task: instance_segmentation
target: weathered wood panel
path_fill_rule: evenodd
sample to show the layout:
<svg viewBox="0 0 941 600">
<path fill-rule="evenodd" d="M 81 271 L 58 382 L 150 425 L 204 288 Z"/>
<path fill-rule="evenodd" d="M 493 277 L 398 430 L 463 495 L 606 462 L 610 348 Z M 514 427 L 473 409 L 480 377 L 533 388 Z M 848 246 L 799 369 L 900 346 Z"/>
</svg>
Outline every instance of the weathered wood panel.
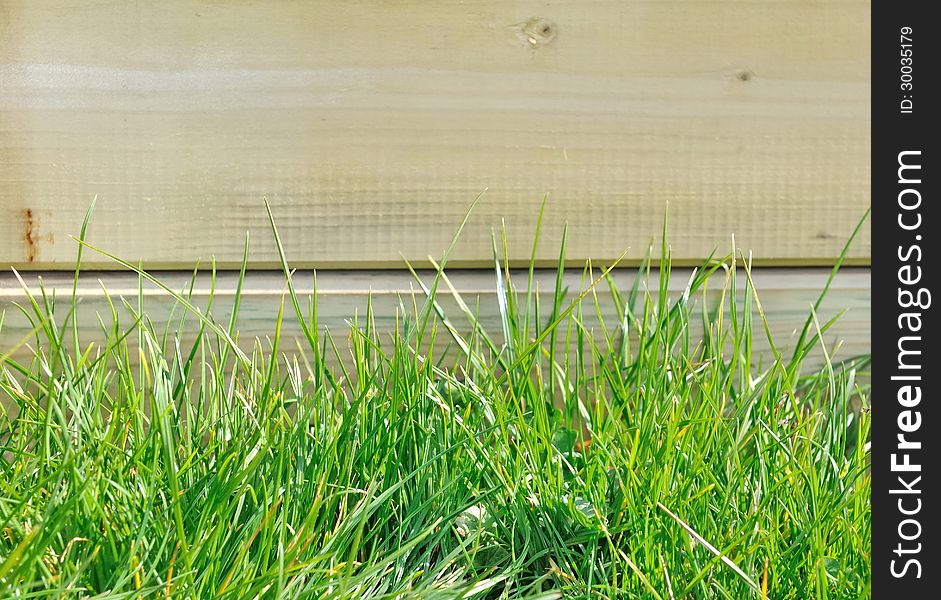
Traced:
<svg viewBox="0 0 941 600">
<path fill-rule="evenodd" d="M 345 350 L 349 322 L 357 312 L 361 320 L 365 315 L 367 298 L 370 293 L 376 326 L 384 334 L 393 332 L 400 301 L 411 308 L 411 294 L 417 287 L 410 275 L 399 272 L 376 273 L 327 271 L 318 274 L 318 316 L 321 329 L 330 331 Z M 801 329 L 826 279 L 827 272 L 816 269 L 757 269 L 752 275 L 778 349 L 792 349 L 797 331 Z M 838 360 L 871 352 L 870 324 L 871 282 L 869 269 L 846 269 L 837 276 L 818 315 L 821 325 L 841 311 L 847 311 L 825 338 L 830 351 L 840 346 L 834 357 Z M 137 307 L 138 279 L 133 273 L 83 274 L 79 288 L 80 307 L 78 317 L 83 344 L 102 341 L 98 315 L 108 327 L 112 318 L 103 289 L 107 289 L 119 310 L 120 320 L 125 329 L 135 322 L 129 311 L 121 308 L 121 296 Z M 285 280 L 280 273 L 253 273 L 246 280 L 238 321 L 239 342 L 249 349 L 257 337 L 264 340 L 265 348 L 273 334 Z M 469 306 L 479 307 L 479 320 L 486 330 L 499 340 L 501 328 L 493 273 L 457 270 L 448 276 Z M 29 334 L 32 328 L 14 303 L 25 306 L 26 297 L 17 281 L 9 273 L 0 275 L 0 313 L 7 312 L 0 334 L 0 355 Z M 158 332 L 167 327 L 173 302 L 166 293 L 149 284 L 145 286 L 144 308 Z M 227 324 L 236 287 L 236 276 L 228 272 L 219 275 L 212 312 L 215 319 Z M 71 274 L 54 273 L 42 276 L 48 295 L 55 294 L 61 305 L 66 305 L 72 290 Z M 614 328 L 619 319 L 606 285 L 597 289 L 598 306 L 608 328 Z M 282 344 L 289 352 L 295 348 L 301 332 L 289 307 L 285 315 Z M 455 326 L 468 332 L 467 322 L 443 285 L 439 300 Z M 554 273 L 538 272 L 536 278 L 542 304 L 548 306 L 554 286 Z M 584 325 L 593 330 L 598 343 L 604 342 L 591 298 L 585 302 Z M 210 286 L 207 277 L 200 277 L 193 293 L 193 303 L 205 310 Z M 679 268 L 672 276 L 669 292 L 678 296 L 686 286 L 690 273 Z M 190 274 L 162 274 L 161 279 L 173 289 L 188 289 Z M 621 291 L 630 291 L 636 271 L 614 270 L 614 279 Z M 576 297 L 581 287 L 581 273 L 568 272 L 565 283 L 569 288 L 569 302 Z M 767 340 L 759 324 L 754 335 L 755 354 L 769 357 Z M 313 282 L 309 273 L 298 272 L 295 282 L 299 290 L 310 291 Z M 198 326 L 191 315 L 181 344 L 186 348 Z M 38 291 L 37 276 L 25 276 L 33 291 Z M 710 289 L 717 292 L 722 286 L 721 275 L 711 282 Z M 525 272 L 512 275 L 518 286 L 525 283 Z M 439 342 L 450 341 L 445 330 L 440 330 Z M 177 321 L 184 312 L 180 307 L 174 315 Z M 67 308 L 56 317 L 61 324 Z M 24 347 L 17 356 L 24 356 L 27 351 Z M 170 325 L 171 335 L 177 326 Z"/>
<path fill-rule="evenodd" d="M 668 202 L 674 259 L 694 263 L 717 247 L 729 248 L 729 233 L 762 264 L 830 264 L 869 202 L 870 3 L 865 0 L 772 2 L 763 0 L 408 1 L 164 0 L 0 0 L 0 263 L 35 269 L 71 267 L 76 247 L 70 242 L 93 195 L 99 199 L 90 241 L 153 268 L 182 268 L 214 254 L 222 266 L 238 263 L 246 228 L 256 240 L 253 267 L 272 266 L 274 256 L 261 199 L 270 198 L 295 265 L 330 267 L 400 267 L 399 252 L 413 259 L 440 254 L 474 196 L 488 187 L 455 255 L 455 265 L 476 265 L 490 258 L 490 233 L 505 221 L 511 258 L 526 261 L 542 196 L 550 194 L 539 260 L 554 261 L 563 224 L 569 225 L 571 260 L 609 261 L 631 246 L 630 259 L 639 259 L 658 231 Z M 851 262 L 868 264 L 870 249 L 868 230 L 852 251 Z M 113 265 L 90 256 L 103 269 Z"/>
</svg>

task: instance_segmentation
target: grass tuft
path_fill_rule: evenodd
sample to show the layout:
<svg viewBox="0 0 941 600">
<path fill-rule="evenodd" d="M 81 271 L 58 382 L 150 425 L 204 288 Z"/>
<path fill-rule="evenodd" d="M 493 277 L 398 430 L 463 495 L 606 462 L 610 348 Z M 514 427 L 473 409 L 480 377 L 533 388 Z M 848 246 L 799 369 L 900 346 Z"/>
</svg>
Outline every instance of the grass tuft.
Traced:
<svg viewBox="0 0 941 600">
<path fill-rule="evenodd" d="M 759 359 L 752 338 L 769 333 L 747 263 L 733 256 L 710 259 L 692 275 L 682 295 L 669 297 L 669 247 L 658 270 L 643 266 L 633 289 L 620 291 L 605 271 L 586 264 L 581 291 L 565 290 L 560 266 L 550 304 L 534 288 L 532 268 L 518 289 L 504 260 L 505 239 L 494 238 L 494 267 L 501 320 L 499 331 L 486 331 L 476 318 L 474 298 L 461 298 L 445 272 L 447 252 L 429 282 L 412 270 L 422 297 L 402 300 L 394 336 L 379 335 L 371 309 L 353 319 L 345 343 L 320 330 L 315 300 L 297 292 L 272 218 L 285 276 L 285 293 L 268 342 L 239 343 L 237 316 L 248 245 L 230 320 L 221 322 L 192 303 L 186 290 L 173 290 L 134 264 L 111 257 L 176 298 L 178 329 L 159 332 L 149 320 L 143 300 L 112 299 L 112 314 L 100 318 L 106 344 L 83 347 L 74 318 L 76 296 L 63 305 L 40 290 L 22 309 L 34 328 L 33 354 L 0 353 L 0 597 L 215 598 L 859 598 L 868 595 L 870 538 L 869 416 L 866 357 L 835 363 L 822 345 L 831 322 L 820 324 L 814 308 L 793 349 Z M 620 317 L 599 335 L 583 325 L 603 293 L 612 295 Z M 292 312 L 303 330 L 301 351 L 289 352 L 281 333 Z M 454 296 L 460 311 L 446 315 L 438 296 Z M 194 344 L 181 347 L 185 327 L 198 328 Z M 436 353 L 436 338 L 449 338 L 449 350 Z"/>
</svg>

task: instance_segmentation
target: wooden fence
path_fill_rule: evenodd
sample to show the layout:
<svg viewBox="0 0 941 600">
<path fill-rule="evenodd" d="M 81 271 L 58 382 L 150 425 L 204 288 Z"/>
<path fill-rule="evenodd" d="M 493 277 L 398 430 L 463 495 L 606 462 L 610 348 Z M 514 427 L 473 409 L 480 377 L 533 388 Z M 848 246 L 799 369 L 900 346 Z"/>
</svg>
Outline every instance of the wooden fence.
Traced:
<svg viewBox="0 0 941 600">
<path fill-rule="evenodd" d="M 479 267 L 491 263 L 493 232 L 507 232 L 507 255 L 514 266 L 528 263 L 540 205 L 548 194 L 537 261 L 541 266 L 556 262 L 563 229 L 567 226 L 567 258 L 573 265 L 609 263 L 629 248 L 625 264 L 637 264 L 658 236 L 669 205 L 669 240 L 675 261 L 689 266 L 736 246 L 762 267 L 829 267 L 870 202 L 870 2 L 853 0 L 774 2 L 762 0 L 588 0 L 577 2 L 474 0 L 223 1 L 0 0 L 0 265 L 38 273 L 73 269 L 81 217 L 94 196 L 98 205 L 89 230 L 90 243 L 149 269 L 186 270 L 215 258 L 220 269 L 238 266 L 247 230 L 252 238 L 251 269 L 272 268 L 276 257 L 262 201 L 270 201 L 293 265 L 326 269 L 401 269 L 403 256 L 425 266 L 446 247 L 472 200 L 486 188 L 454 253 L 453 267 Z M 840 330 L 868 350 L 868 300 L 856 299 L 853 331 Z M 871 254 L 868 224 L 848 254 L 848 264 L 866 267 Z M 109 269 L 116 265 L 96 253 L 87 253 L 85 268 Z M 6 277 L 1 304 L 20 294 Z M 807 270 L 804 282 L 819 281 L 822 271 Z"/>
</svg>

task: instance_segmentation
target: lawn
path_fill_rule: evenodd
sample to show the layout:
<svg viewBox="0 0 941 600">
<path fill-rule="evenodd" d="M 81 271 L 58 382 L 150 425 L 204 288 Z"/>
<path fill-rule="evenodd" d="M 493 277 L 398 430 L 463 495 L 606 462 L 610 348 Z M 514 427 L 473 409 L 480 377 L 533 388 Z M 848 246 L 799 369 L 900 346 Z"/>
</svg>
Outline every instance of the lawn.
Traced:
<svg viewBox="0 0 941 600">
<path fill-rule="evenodd" d="M 548 306 L 539 304 L 530 279 L 511 282 L 496 238 L 493 264 L 503 326 L 487 332 L 476 322 L 473 298 L 463 299 L 458 312 L 445 315 L 434 298 L 450 294 L 444 253 L 435 277 L 416 278 L 417 298 L 403 298 L 394 335 L 379 335 L 369 313 L 358 315 L 347 332 L 323 333 L 316 320 L 316 299 L 295 292 L 283 251 L 286 293 L 267 340 L 237 345 L 238 318 L 221 321 L 191 305 L 185 290 L 174 290 L 180 317 L 199 330 L 196 343 L 180 348 L 176 329 L 156 330 L 138 300 L 115 298 L 114 316 L 101 315 L 106 344 L 87 347 L 73 318 L 75 300 L 38 294 L 23 309 L 36 327 L 28 345 L 0 357 L 0 597 L 219 598 L 858 598 L 867 596 L 870 577 L 870 511 L 868 358 L 829 361 L 828 327 L 812 310 L 795 338 L 759 358 L 752 345 L 769 331 L 743 257 L 716 257 L 698 269 L 681 295 L 669 297 L 669 248 L 658 272 L 642 266 L 634 289 L 618 290 L 604 271 L 586 265 L 583 290 L 573 303 L 559 283 Z M 582 324 L 600 294 L 612 294 L 623 317 L 600 338 Z M 303 353 L 280 338 L 285 318 L 303 322 Z M 430 352 L 442 338 L 450 341 L 447 353 Z M 145 281 L 158 279 L 123 261 Z M 137 316 L 120 321 L 118 307 Z M 706 286 L 721 300 L 705 301 Z"/>
</svg>

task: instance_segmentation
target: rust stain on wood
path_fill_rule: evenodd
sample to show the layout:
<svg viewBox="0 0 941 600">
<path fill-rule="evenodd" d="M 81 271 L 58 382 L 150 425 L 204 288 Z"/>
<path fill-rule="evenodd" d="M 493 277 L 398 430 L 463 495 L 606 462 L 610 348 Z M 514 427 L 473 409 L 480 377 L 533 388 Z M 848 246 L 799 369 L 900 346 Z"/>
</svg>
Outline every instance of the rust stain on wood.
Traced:
<svg viewBox="0 0 941 600">
<path fill-rule="evenodd" d="M 31 263 L 35 261 L 38 251 L 35 235 L 36 228 L 34 222 L 34 218 L 32 210 L 28 208 L 22 211 L 24 222 L 24 228 L 23 239 L 26 246 L 26 257 L 27 262 Z"/>
</svg>

